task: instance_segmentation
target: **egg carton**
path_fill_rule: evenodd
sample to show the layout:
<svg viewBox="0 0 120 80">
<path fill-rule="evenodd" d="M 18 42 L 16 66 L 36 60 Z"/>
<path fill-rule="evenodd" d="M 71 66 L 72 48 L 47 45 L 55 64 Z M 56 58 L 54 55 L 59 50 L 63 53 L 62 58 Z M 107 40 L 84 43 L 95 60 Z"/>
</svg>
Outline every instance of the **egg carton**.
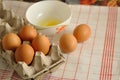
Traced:
<svg viewBox="0 0 120 80">
<path fill-rule="evenodd" d="M 48 55 L 44 55 L 44 53 L 40 52 L 36 52 L 33 60 L 31 64 L 29 65 L 28 65 L 24 62 L 18 62 L 18 64 L 15 60 L 14 56 L 14 52 L 11 50 L 6 50 L 6 51 L 2 49 L 1 41 L 3 36 L 7 33 L 12 32 L 17 33 L 18 31 L 21 27 L 22 26 L 26 24 L 27 24 L 27 22 L 24 18 L 17 16 L 15 16 L 14 12 L 11 10 L 7 10 L 3 9 L 2 0 L 0 0 L 0 56 L 2 56 L 7 63 L 12 67 L 13 67 L 14 70 L 24 79 L 30 79 L 41 80 L 42 76 L 46 75 L 45 74 L 53 72 L 57 70 L 65 61 L 65 59 L 58 45 L 53 43 L 50 48 Z"/>
<path fill-rule="evenodd" d="M 60 49 L 59 50 L 59 46 L 55 44 L 52 44 L 49 52 L 48 55 L 44 55 L 44 53 L 40 52 L 36 52 L 33 60 L 31 64 L 29 65 L 28 65 L 24 62 L 20 62 L 16 63 L 14 56 L 14 52 L 10 50 L 8 50 L 4 51 L 2 48 L 2 47 L 1 45 L 0 52 L 0 56 L 2 56 L 10 66 L 12 66 L 15 71 L 24 79 L 38 79 L 42 78 L 42 76 L 48 73 L 54 72 L 54 71 L 58 69 L 61 65 L 62 64 L 66 61 L 65 60 Z"/>
</svg>

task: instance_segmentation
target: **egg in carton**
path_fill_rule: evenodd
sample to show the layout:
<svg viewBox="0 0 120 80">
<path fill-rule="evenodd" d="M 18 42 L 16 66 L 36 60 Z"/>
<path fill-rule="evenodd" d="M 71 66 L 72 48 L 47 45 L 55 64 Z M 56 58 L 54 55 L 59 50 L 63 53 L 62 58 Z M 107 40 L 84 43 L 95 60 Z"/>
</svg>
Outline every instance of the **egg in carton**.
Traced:
<svg viewBox="0 0 120 80">
<path fill-rule="evenodd" d="M 44 53 L 40 52 L 36 52 L 33 60 L 31 64 L 29 65 L 28 65 L 24 62 L 20 62 L 16 63 L 14 56 L 14 52 L 11 50 L 4 50 L 2 49 L 1 40 L 2 38 L 6 33 L 13 32 L 17 33 L 18 31 L 21 27 L 22 26 L 28 23 L 26 21 L 24 18 L 17 16 L 15 16 L 13 11 L 11 10 L 4 10 L 2 6 L 1 5 L 1 0 L 0 2 L 0 56 L 2 56 L 10 66 L 12 66 L 15 71 L 24 79 L 34 79 L 39 80 L 43 77 L 42 76 L 46 74 L 54 71 L 60 67 L 65 61 L 65 60 L 59 47 L 59 46 L 53 43 L 50 48 L 48 55 L 44 55 Z"/>
</svg>

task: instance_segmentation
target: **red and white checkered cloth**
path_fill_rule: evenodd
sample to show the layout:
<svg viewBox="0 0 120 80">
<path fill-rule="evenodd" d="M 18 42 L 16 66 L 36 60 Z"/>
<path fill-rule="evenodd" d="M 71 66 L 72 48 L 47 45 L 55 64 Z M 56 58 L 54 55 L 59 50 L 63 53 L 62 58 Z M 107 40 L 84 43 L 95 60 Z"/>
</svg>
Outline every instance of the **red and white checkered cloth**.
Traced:
<svg viewBox="0 0 120 80">
<path fill-rule="evenodd" d="M 77 26 L 76 25 L 84 23 L 89 25 L 92 31 L 92 35 L 91 35 L 90 39 L 83 43 L 79 43 L 77 49 L 73 52 L 71 54 L 65 55 L 67 54 L 64 55 L 66 60 L 65 64 L 64 64 L 56 71 L 44 77 L 43 80 L 120 80 L 119 78 L 120 74 L 120 8 L 118 7 L 112 7 L 94 6 L 74 5 L 70 5 L 70 6 L 72 13 L 72 18 L 70 23 L 66 29 L 62 32 L 60 34 L 56 34 L 51 37 L 52 38 L 54 38 L 54 40 L 58 40 L 60 36 L 62 34 L 65 32 L 67 32 L 72 33 L 73 29 Z M 14 70 L 9 67 L 1 57 L 0 58 L 0 80 L 22 80 L 15 72 Z M 20 2 L 14 1 L 5 1 L 6 8 L 8 9 L 12 9 L 15 11 L 16 15 L 25 16 L 25 12 L 29 5 L 30 7 L 31 3 Z"/>
</svg>

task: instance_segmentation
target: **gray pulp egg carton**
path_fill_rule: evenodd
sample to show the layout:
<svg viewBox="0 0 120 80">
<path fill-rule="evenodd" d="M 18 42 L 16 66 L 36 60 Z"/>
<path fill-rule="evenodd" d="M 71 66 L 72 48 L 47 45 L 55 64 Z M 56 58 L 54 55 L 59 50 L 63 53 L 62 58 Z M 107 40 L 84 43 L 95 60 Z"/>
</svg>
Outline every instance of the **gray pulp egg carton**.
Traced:
<svg viewBox="0 0 120 80">
<path fill-rule="evenodd" d="M 48 55 L 43 55 L 45 54 L 41 52 L 37 52 L 36 51 L 35 56 L 32 63 L 28 66 L 25 62 L 20 62 L 16 63 L 14 57 L 14 52 L 10 50 L 8 50 L 4 51 L 2 48 L 2 47 L 1 45 L 0 52 L 0 56 L 2 56 L 10 66 L 12 66 L 15 71 L 24 79 L 37 79 L 35 80 L 42 78 L 42 76 L 48 73 L 54 72 L 54 71 L 58 69 L 61 65 L 62 64 L 65 62 L 64 58 L 58 46 L 54 44 L 52 44 L 49 52 Z"/>
<path fill-rule="evenodd" d="M 14 52 L 10 50 L 7 50 L 5 51 L 2 49 L 1 40 L 4 35 L 5 34 L 10 32 L 14 32 L 17 33 L 21 26 L 25 25 L 26 23 L 25 19 L 18 16 L 15 16 L 13 11 L 9 10 L 5 10 L 2 5 L 1 0 L 0 1 L 0 56 L 2 56 L 7 63 L 12 67 L 13 67 L 14 70 L 24 79 L 32 79 L 39 80 L 43 77 L 42 76 L 48 73 L 50 73 L 57 70 L 61 65 L 62 64 L 66 61 L 65 60 L 59 47 L 59 46 L 53 43 L 50 48 L 48 55 L 45 55 L 41 52 L 36 52 L 34 58 L 32 62 L 29 66 L 24 62 L 20 62 L 16 63 L 15 60 L 14 56 Z"/>
</svg>

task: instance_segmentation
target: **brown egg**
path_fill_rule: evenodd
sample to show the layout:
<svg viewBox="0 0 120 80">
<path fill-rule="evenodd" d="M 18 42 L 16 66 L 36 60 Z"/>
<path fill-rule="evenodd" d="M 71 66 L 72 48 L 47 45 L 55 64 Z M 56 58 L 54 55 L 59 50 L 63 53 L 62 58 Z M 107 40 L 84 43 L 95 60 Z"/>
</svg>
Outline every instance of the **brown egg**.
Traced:
<svg viewBox="0 0 120 80">
<path fill-rule="evenodd" d="M 25 64 L 30 64 L 32 61 L 34 57 L 34 51 L 32 47 L 28 44 L 23 44 L 21 45 L 16 49 L 15 54 L 15 58 L 16 62 L 17 62 L 21 61 L 27 63 Z"/>
<path fill-rule="evenodd" d="M 21 39 L 25 41 L 31 41 L 36 37 L 37 33 L 36 29 L 32 26 L 30 25 L 26 25 L 24 26 L 20 29 L 19 33 L 18 33 Z"/>
<path fill-rule="evenodd" d="M 21 45 L 21 40 L 17 34 L 13 33 L 9 33 L 5 34 L 2 40 L 2 46 L 4 50 L 14 50 Z"/>
<path fill-rule="evenodd" d="M 66 33 L 62 35 L 59 41 L 59 44 L 61 51 L 65 53 L 69 53 L 75 50 L 77 46 L 77 41 L 75 37 L 71 34 L 68 34 Z"/>
<path fill-rule="evenodd" d="M 82 25 L 78 25 L 74 30 L 73 34 L 76 38 L 78 42 L 82 42 L 87 40 L 90 36 L 91 35 L 91 31 L 90 27 L 86 24 L 80 24 Z"/>
<path fill-rule="evenodd" d="M 40 51 L 44 53 L 45 54 L 47 54 L 49 50 L 50 46 L 50 42 L 48 38 L 49 37 L 47 37 L 44 35 L 38 35 L 33 39 L 32 43 L 32 47 L 33 47 L 35 51 Z"/>
</svg>

